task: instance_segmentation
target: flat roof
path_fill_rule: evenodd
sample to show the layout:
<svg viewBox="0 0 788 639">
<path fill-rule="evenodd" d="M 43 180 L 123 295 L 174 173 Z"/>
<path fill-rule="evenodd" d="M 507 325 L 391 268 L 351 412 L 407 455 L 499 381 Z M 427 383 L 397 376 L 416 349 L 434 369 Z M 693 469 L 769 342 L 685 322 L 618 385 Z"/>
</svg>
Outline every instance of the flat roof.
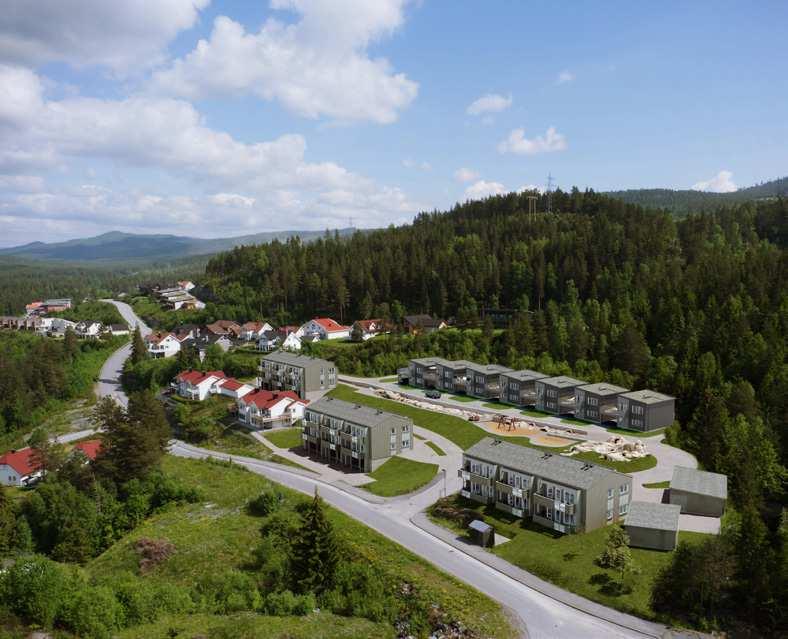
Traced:
<svg viewBox="0 0 788 639">
<path fill-rule="evenodd" d="M 307 409 L 316 412 L 371 428 L 375 428 L 388 423 L 393 419 L 403 423 L 413 423 L 409 418 L 363 405 L 353 403 L 331 397 L 324 397 L 308 405 Z"/>
<path fill-rule="evenodd" d="M 670 490 L 674 489 L 696 494 L 714 497 L 716 498 L 727 499 L 727 475 L 700 470 L 679 466 L 675 466 L 670 484 Z"/>
<path fill-rule="evenodd" d="M 598 383 L 589 384 L 579 387 L 579 389 L 592 394 L 605 396 L 606 395 L 615 395 L 628 392 L 628 389 L 607 383 L 602 382 Z"/>
<path fill-rule="evenodd" d="M 466 367 L 467 369 L 478 373 L 487 374 L 500 374 L 512 370 L 507 367 L 496 364 L 478 364 L 470 362 Z"/>
<path fill-rule="evenodd" d="M 656 392 L 656 391 L 646 389 L 640 390 L 628 392 L 621 395 L 622 397 L 645 404 L 655 404 L 667 401 L 675 401 L 674 397 Z"/>
<path fill-rule="evenodd" d="M 305 367 L 317 363 L 323 363 L 333 366 L 333 362 L 326 360 L 305 355 L 283 351 L 276 351 L 262 357 L 262 360 L 285 364 L 295 366 Z"/>
<path fill-rule="evenodd" d="M 630 503 L 629 510 L 624 522 L 624 526 L 629 526 L 659 530 L 664 530 L 673 532 L 678 530 L 681 507 L 678 505 L 639 501 L 634 501 Z"/>
<path fill-rule="evenodd" d="M 436 357 L 425 357 L 421 358 L 412 358 L 409 362 L 413 363 L 426 366 L 431 366 L 447 360 L 443 360 L 442 358 Z"/>
<path fill-rule="evenodd" d="M 548 378 L 549 376 L 539 372 L 527 369 L 521 370 L 512 370 L 501 373 L 508 378 L 516 379 L 520 381 L 534 381 L 540 379 Z"/>
<path fill-rule="evenodd" d="M 537 380 L 538 382 L 552 387 L 561 388 L 569 388 L 586 385 L 587 381 L 579 380 L 566 376 L 556 376 Z"/>
<path fill-rule="evenodd" d="M 595 481 L 615 475 L 623 476 L 629 478 L 629 476 L 595 464 L 578 460 L 555 453 L 548 453 L 488 437 L 481 440 L 465 451 L 466 455 L 494 464 L 499 465 L 569 486 L 586 489 L 591 487 Z"/>
<path fill-rule="evenodd" d="M 450 360 L 442 358 L 436 358 L 436 365 L 439 365 L 443 367 L 450 368 L 454 370 L 465 369 L 476 365 L 475 363 L 465 360 Z"/>
</svg>

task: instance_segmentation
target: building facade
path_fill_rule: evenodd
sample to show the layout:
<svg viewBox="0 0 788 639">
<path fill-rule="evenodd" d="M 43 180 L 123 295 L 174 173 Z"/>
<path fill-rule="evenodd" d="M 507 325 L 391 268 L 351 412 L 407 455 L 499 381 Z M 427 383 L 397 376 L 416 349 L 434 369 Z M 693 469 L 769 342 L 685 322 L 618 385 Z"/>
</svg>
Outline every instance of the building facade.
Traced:
<svg viewBox="0 0 788 639">
<path fill-rule="evenodd" d="M 628 389 L 606 383 L 597 383 L 575 387 L 575 408 L 574 417 L 580 419 L 600 424 L 609 421 L 615 421 L 617 416 L 617 401 L 620 394 L 628 392 Z"/>
<path fill-rule="evenodd" d="M 335 388 L 337 380 L 337 371 L 334 363 L 326 360 L 284 351 L 278 351 L 264 356 L 259 367 L 260 375 L 257 385 L 266 390 L 293 391 L 302 399 L 316 399 L 328 390 Z"/>
<path fill-rule="evenodd" d="M 302 438 L 304 447 L 308 453 L 332 464 L 363 472 L 370 472 L 374 470 L 389 458 L 413 446 L 413 424 L 410 419 L 391 413 L 329 397 L 325 397 L 309 405 L 304 414 Z"/>
<path fill-rule="evenodd" d="M 714 517 L 721 517 L 724 512 L 727 496 L 727 475 L 678 466 L 674 468 L 669 490 L 669 502 L 680 507 L 682 513 Z"/>
<path fill-rule="evenodd" d="M 573 412 L 575 408 L 575 388 L 586 385 L 587 382 L 566 376 L 558 376 L 536 380 L 535 384 L 536 396 L 535 406 L 537 410 L 558 415 Z"/>
<path fill-rule="evenodd" d="M 632 478 L 604 467 L 486 437 L 463 453 L 463 466 L 458 473 L 463 483 L 461 495 L 475 501 L 492 505 L 501 510 L 563 533 L 587 532 L 619 520 L 627 515 L 632 492 Z"/>
<path fill-rule="evenodd" d="M 675 398 L 650 390 L 640 390 L 620 394 L 617 399 L 617 423 L 618 427 L 632 430 L 647 431 L 666 427 L 671 425 L 675 419 Z"/>
<path fill-rule="evenodd" d="M 491 400 L 500 398 L 501 392 L 500 376 L 511 371 L 511 369 L 495 364 L 486 365 L 471 363 L 467 364 L 465 370 L 465 391 L 467 395 L 481 399 Z"/>
<path fill-rule="evenodd" d="M 500 373 L 500 401 L 520 407 L 534 406 L 536 402 L 536 391 L 535 384 L 537 380 L 549 377 L 541 372 L 527 370 L 509 371 Z"/>
<path fill-rule="evenodd" d="M 679 522 L 681 509 L 676 505 L 639 501 L 633 501 L 627 514 L 623 525 L 630 539 L 629 546 L 658 550 L 669 551 L 674 550 L 678 542 Z"/>
</svg>

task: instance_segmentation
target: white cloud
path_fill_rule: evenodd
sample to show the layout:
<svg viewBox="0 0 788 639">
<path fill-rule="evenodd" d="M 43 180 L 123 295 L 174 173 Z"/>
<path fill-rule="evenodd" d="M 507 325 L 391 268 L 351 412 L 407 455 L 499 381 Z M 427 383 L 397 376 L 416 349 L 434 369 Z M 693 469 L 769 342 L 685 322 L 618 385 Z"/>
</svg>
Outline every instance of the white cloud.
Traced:
<svg viewBox="0 0 788 639">
<path fill-rule="evenodd" d="M 732 180 L 733 172 L 726 170 L 721 170 L 717 175 L 707 180 L 695 183 L 691 188 L 695 190 L 723 193 L 736 191 L 738 187 Z"/>
<path fill-rule="evenodd" d="M 504 185 L 498 182 L 481 180 L 480 179 L 466 188 L 464 194 L 466 199 L 481 199 L 489 196 L 502 194 L 506 192 Z"/>
<path fill-rule="evenodd" d="M 563 84 L 569 83 L 575 80 L 575 74 L 568 70 L 562 70 L 558 75 L 556 79 L 556 84 L 560 85 Z"/>
<path fill-rule="evenodd" d="M 567 149 L 567 144 L 565 136 L 557 132 L 555 128 L 551 126 L 547 130 L 544 136 L 538 136 L 531 139 L 525 138 L 525 133 L 523 128 L 514 129 L 510 132 L 509 136 L 498 144 L 498 151 L 501 153 L 513 153 L 523 155 L 532 155 L 541 153 L 561 151 Z"/>
<path fill-rule="evenodd" d="M 544 192 L 544 188 L 537 185 L 529 184 L 520 187 L 516 192 L 530 192 L 535 191 L 540 194 Z"/>
<path fill-rule="evenodd" d="M 44 182 L 43 177 L 31 175 L 0 175 L 0 190 L 11 192 L 38 192 L 44 189 Z"/>
<path fill-rule="evenodd" d="M 192 99 L 216 95 L 253 94 L 264 100 L 280 102 L 286 109 L 308 118 L 328 117 L 341 121 L 367 120 L 379 123 L 390 123 L 396 120 L 400 111 L 409 105 L 417 95 L 418 85 L 403 74 L 394 72 L 386 58 L 371 58 L 367 51 L 369 45 L 391 35 L 403 22 L 403 0 L 273 0 L 272 8 L 295 11 L 301 18 L 291 25 L 269 18 L 256 33 L 247 32 L 242 25 L 225 16 L 217 17 L 208 40 L 200 40 L 193 51 L 154 75 L 152 86 L 154 91 Z"/>
<path fill-rule="evenodd" d="M 38 76 L 31 71 L 22 67 L 0 64 L 0 86 L 3 90 L 2 97 L 0 101 L 0 125 L 16 126 L 22 121 L 30 119 L 42 106 L 42 98 L 43 86 Z"/>
<path fill-rule="evenodd" d="M 455 171 L 454 176 L 455 180 L 459 182 L 469 182 L 476 179 L 480 175 L 475 170 L 465 167 L 461 167 Z"/>
<path fill-rule="evenodd" d="M 0 15 L 0 60 L 33 65 L 53 61 L 62 61 L 78 66 L 103 65 L 118 71 L 127 71 L 133 68 L 146 67 L 161 61 L 165 47 L 180 31 L 191 28 L 198 19 L 199 11 L 208 5 L 209 0 L 135 0 L 130 2 L 106 0 L 81 0 L 74 2 L 59 0 L 5 0 Z"/>
<path fill-rule="evenodd" d="M 217 193 L 209 198 L 211 202 L 220 206 L 224 206 L 236 208 L 243 208 L 248 209 L 253 207 L 256 201 L 255 198 L 232 193 Z"/>
<path fill-rule="evenodd" d="M 513 102 L 511 94 L 507 96 L 499 94 L 485 94 L 474 101 L 466 108 L 466 113 L 473 116 L 489 113 L 496 113 L 501 112 L 509 108 Z"/>
<path fill-rule="evenodd" d="M 402 161 L 402 166 L 406 168 L 413 169 L 417 169 L 423 171 L 432 171 L 432 166 L 429 162 L 425 161 L 415 161 L 409 158 L 407 158 Z"/>
</svg>

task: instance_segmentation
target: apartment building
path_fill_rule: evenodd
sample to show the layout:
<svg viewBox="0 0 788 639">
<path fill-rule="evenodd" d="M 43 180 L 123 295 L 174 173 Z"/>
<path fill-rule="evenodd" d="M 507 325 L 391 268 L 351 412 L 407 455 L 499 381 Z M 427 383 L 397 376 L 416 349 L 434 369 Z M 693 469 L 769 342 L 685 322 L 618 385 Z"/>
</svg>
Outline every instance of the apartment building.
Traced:
<svg viewBox="0 0 788 639">
<path fill-rule="evenodd" d="M 627 393 L 629 389 L 606 383 L 597 383 L 575 387 L 575 409 L 574 414 L 576 418 L 600 424 L 609 421 L 614 421 L 617 415 L 618 397 L 623 393 Z"/>
<path fill-rule="evenodd" d="M 537 380 L 549 377 L 548 375 L 532 370 L 525 369 L 523 370 L 502 372 L 499 377 L 500 381 L 500 401 L 520 407 L 534 406 L 536 402 L 536 391 L 535 384 Z"/>
<path fill-rule="evenodd" d="M 466 366 L 465 371 L 465 391 L 467 395 L 486 400 L 497 399 L 501 396 L 501 391 L 500 376 L 511 371 L 509 368 L 495 364 L 486 365 L 469 362 Z"/>
<path fill-rule="evenodd" d="M 400 369 L 398 372 L 400 382 L 423 388 L 435 388 L 437 385 L 437 365 L 446 360 L 436 357 L 427 357 L 411 359 L 407 368 Z"/>
<path fill-rule="evenodd" d="M 259 367 L 260 375 L 257 385 L 266 390 L 293 391 L 302 399 L 316 399 L 329 390 L 335 388 L 337 379 L 337 371 L 334 363 L 326 360 L 284 351 L 277 351 L 264 356 Z"/>
<path fill-rule="evenodd" d="M 535 406 L 537 410 L 558 415 L 573 412 L 575 408 L 575 388 L 586 385 L 587 382 L 566 376 L 558 376 L 536 380 L 535 385 L 536 397 Z"/>
<path fill-rule="evenodd" d="M 632 492 L 632 477 L 606 468 L 556 454 L 545 452 L 486 437 L 463 453 L 463 465 L 458 474 L 463 482 L 461 496 L 490 505 L 501 510 L 563 533 L 587 532 L 619 520 L 628 513 Z"/>
<path fill-rule="evenodd" d="M 435 380 L 434 387 L 440 390 L 453 393 L 466 391 L 466 378 L 468 365 L 472 367 L 473 363 L 465 360 L 459 360 L 453 361 L 440 358 L 434 358 L 435 366 Z"/>
<path fill-rule="evenodd" d="M 329 463 L 340 465 L 352 470 L 371 472 L 392 456 L 412 448 L 413 424 L 410 419 L 395 414 L 329 397 L 325 397 L 307 406 L 304 414 L 302 439 L 304 447 L 309 454 L 317 456 Z"/>
<path fill-rule="evenodd" d="M 634 430 L 647 431 L 670 426 L 675 419 L 675 398 L 650 390 L 640 390 L 620 394 L 617 399 L 617 427 Z"/>
</svg>

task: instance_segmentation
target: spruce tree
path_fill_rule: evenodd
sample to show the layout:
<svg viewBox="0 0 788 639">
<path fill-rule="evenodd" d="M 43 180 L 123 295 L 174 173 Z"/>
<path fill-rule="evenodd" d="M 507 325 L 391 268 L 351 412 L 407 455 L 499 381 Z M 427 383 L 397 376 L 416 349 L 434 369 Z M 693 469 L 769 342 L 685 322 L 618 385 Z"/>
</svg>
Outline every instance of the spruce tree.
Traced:
<svg viewBox="0 0 788 639">
<path fill-rule="evenodd" d="M 133 333 L 132 340 L 130 361 L 131 359 L 132 364 L 137 364 L 147 358 L 147 350 L 138 325 L 136 326 Z"/>
<path fill-rule="evenodd" d="M 291 549 L 291 575 L 294 591 L 302 593 L 312 592 L 319 594 L 333 587 L 339 556 L 338 544 L 331 524 L 325 516 L 323 502 L 316 489 L 314 497 L 302 516 L 302 523 Z"/>
</svg>

